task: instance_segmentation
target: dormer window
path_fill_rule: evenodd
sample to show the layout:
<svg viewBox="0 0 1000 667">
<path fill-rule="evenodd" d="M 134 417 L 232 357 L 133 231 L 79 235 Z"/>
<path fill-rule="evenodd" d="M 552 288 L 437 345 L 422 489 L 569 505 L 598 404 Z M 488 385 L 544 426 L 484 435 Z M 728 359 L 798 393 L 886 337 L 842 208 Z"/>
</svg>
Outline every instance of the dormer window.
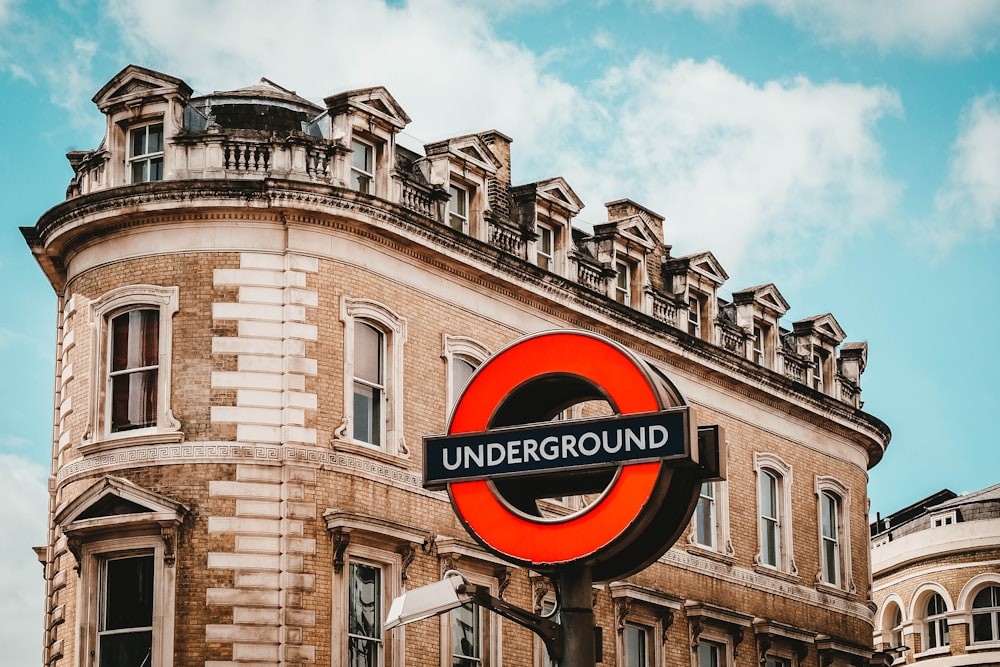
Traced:
<svg viewBox="0 0 1000 667">
<path fill-rule="evenodd" d="M 372 144 L 356 139 L 352 139 L 351 175 L 350 188 L 365 194 L 374 194 L 375 148 Z"/>
<path fill-rule="evenodd" d="M 448 207 L 448 225 L 459 232 L 468 233 L 469 211 L 469 193 L 467 189 L 452 184 L 449 189 L 450 197 Z"/>
<path fill-rule="evenodd" d="M 630 305 L 631 301 L 631 284 L 630 267 L 626 262 L 620 261 L 616 261 L 615 266 L 616 270 L 615 297 L 616 301 L 625 305 Z"/>
<path fill-rule="evenodd" d="M 554 262 L 554 230 L 550 227 L 543 225 L 537 225 L 538 235 L 536 252 L 537 258 L 537 265 L 544 270 L 553 270 Z"/>
<path fill-rule="evenodd" d="M 163 180 L 163 124 L 159 123 L 130 129 L 129 136 L 128 169 L 131 183 L 140 183 Z"/>
</svg>

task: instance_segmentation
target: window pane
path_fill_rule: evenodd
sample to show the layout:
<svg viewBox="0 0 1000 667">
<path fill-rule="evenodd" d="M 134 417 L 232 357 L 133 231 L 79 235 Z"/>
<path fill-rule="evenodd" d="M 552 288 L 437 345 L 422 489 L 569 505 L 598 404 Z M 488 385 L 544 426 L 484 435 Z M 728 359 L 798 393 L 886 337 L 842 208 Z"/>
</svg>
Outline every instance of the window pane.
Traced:
<svg viewBox="0 0 1000 667">
<path fill-rule="evenodd" d="M 762 472 L 761 483 L 761 511 L 762 515 L 773 519 L 777 519 L 777 481 L 775 477 L 767 472 Z"/>
<path fill-rule="evenodd" d="M 149 161 L 149 181 L 158 181 L 163 180 L 163 158 L 154 158 Z"/>
<path fill-rule="evenodd" d="M 131 167 L 131 183 L 140 183 L 147 182 L 149 179 L 147 175 L 148 161 L 142 160 L 138 161 L 132 162 Z"/>
<path fill-rule="evenodd" d="M 373 150 L 370 145 L 354 140 L 352 143 L 352 167 L 358 170 L 369 174 L 372 172 Z"/>
<path fill-rule="evenodd" d="M 822 493 L 821 498 L 822 530 L 824 538 L 825 537 L 837 540 L 837 515 L 838 503 L 829 493 Z"/>
<path fill-rule="evenodd" d="M 131 138 L 130 147 L 130 157 L 138 156 L 146 154 L 146 127 L 131 130 L 130 136 Z"/>
<path fill-rule="evenodd" d="M 148 127 L 148 133 L 146 145 L 146 153 L 155 153 L 163 151 L 163 125 L 154 125 Z"/>
<path fill-rule="evenodd" d="M 112 378 L 111 389 L 111 431 L 115 432 L 156 425 L 157 388 L 158 376 L 157 370 L 147 370 L 118 375 Z"/>
<path fill-rule="evenodd" d="M 112 630 L 152 626 L 153 584 L 153 556 L 148 556 L 108 560 L 105 564 L 104 607 L 102 630 Z"/>
<path fill-rule="evenodd" d="M 354 386 L 354 439 L 381 447 L 382 392 L 376 388 L 356 382 Z"/>
<path fill-rule="evenodd" d="M 623 638 L 625 657 L 625 667 L 646 667 L 647 663 L 646 652 L 646 633 L 644 629 L 635 626 L 627 625 L 624 630 Z"/>
<path fill-rule="evenodd" d="M 769 520 L 764 520 L 762 534 L 761 556 L 764 563 L 771 566 L 777 567 L 777 533 L 775 524 Z"/>
<path fill-rule="evenodd" d="M 719 662 L 718 658 L 719 654 L 718 647 L 713 644 L 698 644 L 698 667 L 719 667 Z"/>
<path fill-rule="evenodd" d="M 382 385 L 382 358 L 383 334 L 371 326 L 358 321 L 355 326 L 354 335 L 355 354 L 354 359 L 354 369 L 355 377 L 376 385 Z"/>
<path fill-rule="evenodd" d="M 710 483 L 703 483 L 696 511 L 696 543 L 711 547 L 715 547 L 715 514 L 714 485 Z"/>
<path fill-rule="evenodd" d="M 349 667 L 379 667 L 378 662 L 378 643 L 373 641 L 350 636 L 348 650 L 348 663 Z"/>
<path fill-rule="evenodd" d="M 381 612 L 380 608 L 381 582 L 381 572 L 379 568 L 363 564 L 351 563 L 350 570 L 350 587 L 348 632 L 352 635 L 368 638 L 379 638 L 381 634 Z"/>
<path fill-rule="evenodd" d="M 138 632 L 114 634 L 101 636 L 99 647 L 100 658 L 99 667 L 150 667 L 151 663 L 152 631 L 142 631 Z"/>
<path fill-rule="evenodd" d="M 973 614 L 972 620 L 973 630 L 973 641 L 977 642 L 992 641 L 996 639 L 993 633 L 993 614 Z"/>
<path fill-rule="evenodd" d="M 459 392 L 464 389 L 475 370 L 476 366 L 464 359 L 460 358 L 455 358 L 453 362 L 453 392 L 457 400 Z"/>
<path fill-rule="evenodd" d="M 471 605 L 460 607 L 452 611 L 452 643 L 453 667 L 472 667 L 480 663 L 482 656 L 481 651 L 480 610 L 478 606 Z"/>
<path fill-rule="evenodd" d="M 159 324 L 159 312 L 152 309 L 131 310 L 112 319 L 112 357 L 111 370 L 116 371 L 153 366 L 157 365 Z"/>
</svg>

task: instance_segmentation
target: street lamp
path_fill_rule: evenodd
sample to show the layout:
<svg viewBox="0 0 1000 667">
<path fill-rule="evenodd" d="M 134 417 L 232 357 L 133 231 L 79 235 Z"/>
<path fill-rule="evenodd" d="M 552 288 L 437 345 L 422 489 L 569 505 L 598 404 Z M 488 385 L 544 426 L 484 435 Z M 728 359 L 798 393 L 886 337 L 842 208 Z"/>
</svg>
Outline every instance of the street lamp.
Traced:
<svg viewBox="0 0 1000 667">
<path fill-rule="evenodd" d="M 468 583 L 458 570 L 449 570 L 440 581 L 408 591 L 392 600 L 384 625 L 386 631 L 403 625 L 439 615 L 464 605 L 475 604 L 500 615 L 531 630 L 541 638 L 552 660 L 557 661 L 561 658 L 561 626 L 551 620 L 515 606 L 491 595 L 487 587 Z"/>
</svg>

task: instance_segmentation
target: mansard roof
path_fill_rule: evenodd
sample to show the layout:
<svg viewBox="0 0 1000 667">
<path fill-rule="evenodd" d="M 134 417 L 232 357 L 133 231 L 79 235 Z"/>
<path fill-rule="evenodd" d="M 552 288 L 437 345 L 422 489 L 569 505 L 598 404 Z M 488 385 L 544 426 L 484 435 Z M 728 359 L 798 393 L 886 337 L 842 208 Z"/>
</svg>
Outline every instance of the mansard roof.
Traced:
<svg viewBox="0 0 1000 667">
<path fill-rule="evenodd" d="M 478 134 L 471 134 L 430 143 L 424 146 L 425 153 L 428 157 L 449 154 L 461 160 L 469 162 L 490 173 L 494 173 L 502 164 Z"/>
<path fill-rule="evenodd" d="M 771 310 L 775 312 L 780 316 L 787 312 L 790 307 L 788 303 L 778 289 L 772 282 L 767 284 L 761 285 L 746 288 L 733 293 L 733 299 L 734 303 L 740 303 L 746 301 L 754 301 L 763 307 Z"/>
<path fill-rule="evenodd" d="M 381 86 L 376 86 L 368 88 L 353 90 L 340 93 L 324 98 L 324 103 L 331 114 L 337 114 L 352 111 L 380 120 L 399 130 L 403 129 L 411 120 L 404 110 L 386 88 Z"/>
<path fill-rule="evenodd" d="M 94 96 L 92 100 L 102 112 L 106 112 L 112 106 L 154 96 L 178 95 L 186 99 L 193 93 L 192 88 L 181 79 L 136 65 L 128 65 L 104 85 Z"/>
</svg>

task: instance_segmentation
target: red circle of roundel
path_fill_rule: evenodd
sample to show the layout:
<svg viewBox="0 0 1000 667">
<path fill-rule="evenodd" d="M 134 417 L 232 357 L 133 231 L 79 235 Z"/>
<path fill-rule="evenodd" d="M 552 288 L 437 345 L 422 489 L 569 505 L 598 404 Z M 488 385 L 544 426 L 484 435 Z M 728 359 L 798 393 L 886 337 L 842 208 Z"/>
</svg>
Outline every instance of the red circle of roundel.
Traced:
<svg viewBox="0 0 1000 667">
<path fill-rule="evenodd" d="M 448 489 L 456 512 L 472 533 L 497 551 L 513 559 L 538 564 L 557 564 L 580 560 L 608 546 L 638 518 L 654 490 L 662 462 L 625 464 L 600 500 L 585 511 L 560 521 L 538 521 L 514 511 L 496 496 L 490 484 L 483 480 L 450 483 Z M 644 371 L 629 354 L 603 339 L 576 332 L 553 332 L 526 339 L 500 352 L 481 367 L 470 381 L 455 408 L 448 430 L 449 435 L 485 431 L 495 410 L 512 391 L 529 380 L 548 374 L 572 375 L 584 378 L 601 389 L 621 414 L 653 412 L 664 408 Z"/>
</svg>

